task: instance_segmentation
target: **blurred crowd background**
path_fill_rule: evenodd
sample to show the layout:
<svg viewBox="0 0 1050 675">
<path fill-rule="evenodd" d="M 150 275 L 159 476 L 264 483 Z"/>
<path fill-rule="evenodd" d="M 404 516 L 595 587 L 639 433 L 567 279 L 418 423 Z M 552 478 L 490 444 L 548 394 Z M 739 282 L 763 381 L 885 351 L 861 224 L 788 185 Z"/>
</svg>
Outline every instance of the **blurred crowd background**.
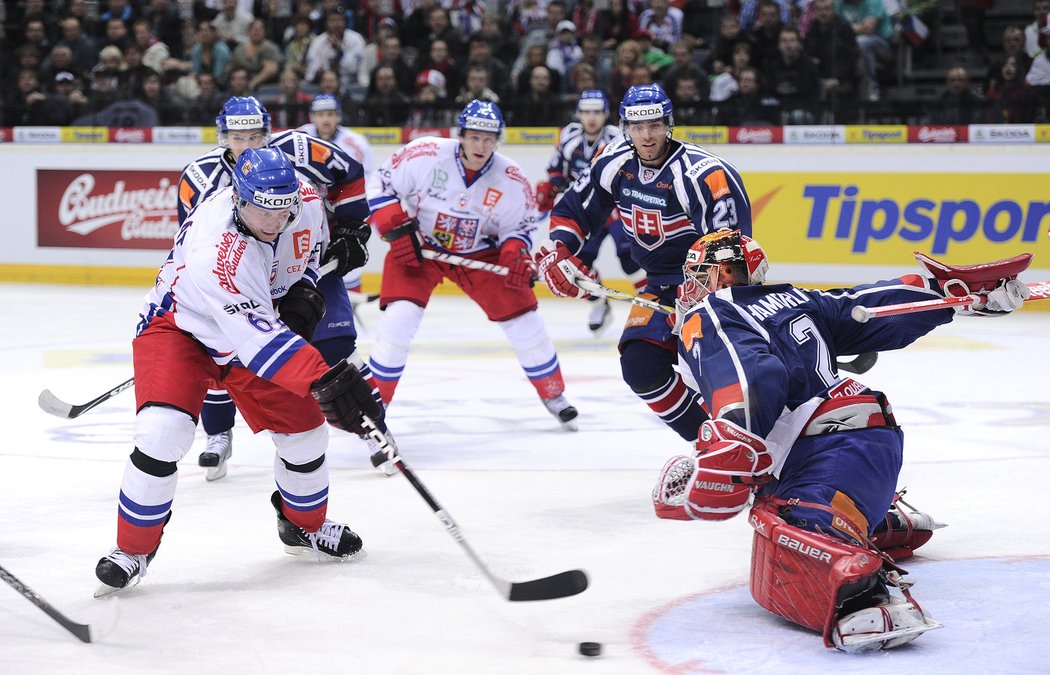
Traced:
<svg viewBox="0 0 1050 675">
<path fill-rule="evenodd" d="M 307 122 L 309 102 L 319 91 L 339 96 L 346 126 L 449 127 L 461 105 L 474 98 L 498 102 L 511 126 L 561 126 L 571 121 L 578 92 L 596 88 L 606 92 L 615 107 L 628 86 L 658 81 L 673 99 L 677 125 L 762 125 L 852 123 L 966 124 L 1046 122 L 1050 67 L 1045 51 L 1050 0 L 525 0 L 0 0 L 0 119 L 3 125 L 80 125 L 130 127 L 211 125 L 226 96 L 256 95 L 274 115 L 274 127 L 291 128 Z"/>
</svg>

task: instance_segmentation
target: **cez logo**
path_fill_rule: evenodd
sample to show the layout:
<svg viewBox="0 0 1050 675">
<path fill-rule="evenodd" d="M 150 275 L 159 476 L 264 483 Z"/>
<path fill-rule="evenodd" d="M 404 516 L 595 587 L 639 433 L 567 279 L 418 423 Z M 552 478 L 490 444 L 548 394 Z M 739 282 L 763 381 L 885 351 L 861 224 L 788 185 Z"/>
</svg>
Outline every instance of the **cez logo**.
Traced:
<svg viewBox="0 0 1050 675">
<path fill-rule="evenodd" d="M 803 190 L 803 198 L 812 200 L 806 238 L 823 239 L 830 220 L 834 226 L 833 236 L 837 239 L 852 239 L 852 253 L 865 253 L 871 242 L 885 240 L 895 236 L 912 243 L 931 239 L 930 252 L 935 255 L 947 253 L 950 243 L 970 241 L 980 234 L 992 243 L 1005 243 L 1020 236 L 1020 241 L 1033 242 L 1037 240 L 1044 220 L 1050 213 L 1050 202 L 1001 200 L 993 203 L 983 210 L 981 204 L 969 199 L 936 201 L 922 198 L 903 203 L 890 199 L 859 199 L 859 187 L 851 185 L 806 185 Z M 838 208 L 838 219 L 828 219 L 833 206 Z"/>
</svg>

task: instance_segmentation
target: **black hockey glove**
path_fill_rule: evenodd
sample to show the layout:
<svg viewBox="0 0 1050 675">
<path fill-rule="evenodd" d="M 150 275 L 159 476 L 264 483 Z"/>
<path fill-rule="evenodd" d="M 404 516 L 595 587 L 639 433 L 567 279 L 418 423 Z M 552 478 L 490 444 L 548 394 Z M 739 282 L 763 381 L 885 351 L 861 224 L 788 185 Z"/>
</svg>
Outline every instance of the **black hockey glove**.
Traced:
<svg viewBox="0 0 1050 675">
<path fill-rule="evenodd" d="M 322 258 L 322 265 L 334 259 L 339 263 L 335 271 L 338 276 L 343 276 L 352 270 L 364 266 L 368 260 L 367 242 L 371 234 L 371 229 L 364 221 L 350 220 L 345 222 L 333 224 L 331 228 L 331 241 Z"/>
<path fill-rule="evenodd" d="M 378 419 L 382 413 L 380 406 L 373 397 L 371 388 L 354 365 L 344 359 L 334 366 L 311 386 L 311 393 L 318 402 L 322 412 L 329 424 L 340 429 L 359 435 L 367 434 L 367 430 L 363 424 L 363 414 L 374 420 Z"/>
<path fill-rule="evenodd" d="M 316 289 L 301 280 L 292 285 L 284 297 L 280 299 L 278 307 L 279 318 L 285 323 L 288 328 L 307 341 L 311 340 L 318 324 L 325 312 L 326 308 L 323 296 Z"/>
</svg>

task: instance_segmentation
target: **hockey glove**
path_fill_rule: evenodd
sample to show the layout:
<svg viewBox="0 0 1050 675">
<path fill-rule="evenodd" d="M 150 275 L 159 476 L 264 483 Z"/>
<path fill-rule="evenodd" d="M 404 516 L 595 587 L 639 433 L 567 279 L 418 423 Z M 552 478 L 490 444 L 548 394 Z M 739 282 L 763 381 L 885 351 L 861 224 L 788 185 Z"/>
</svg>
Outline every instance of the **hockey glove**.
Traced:
<svg viewBox="0 0 1050 675">
<path fill-rule="evenodd" d="M 322 265 L 334 259 L 339 261 L 334 273 L 339 276 L 343 276 L 353 270 L 364 266 L 368 260 L 367 242 L 371 234 L 371 229 L 364 221 L 351 220 L 334 224 L 331 228 L 331 241 L 322 259 Z"/>
<path fill-rule="evenodd" d="M 390 254 L 395 262 L 411 267 L 418 267 L 423 260 L 421 252 L 422 248 L 418 233 L 419 227 L 417 221 L 410 221 L 397 227 L 382 235 L 382 239 L 390 243 Z"/>
<path fill-rule="evenodd" d="M 316 327 L 325 313 L 326 307 L 323 296 L 317 289 L 302 281 L 292 285 L 284 297 L 280 299 L 278 306 L 279 317 L 288 328 L 307 341 L 312 340 Z"/>
<path fill-rule="evenodd" d="M 571 253 L 564 243 L 556 242 L 553 250 L 547 245 L 542 246 L 536 256 L 539 275 L 548 286 L 553 294 L 560 297 L 568 297 L 577 298 L 582 297 L 586 294 L 584 290 L 575 284 L 576 279 L 594 279 L 595 275 L 587 268 L 579 258 Z"/>
<path fill-rule="evenodd" d="M 499 260 L 499 264 L 508 268 L 508 273 L 505 279 L 506 286 L 513 289 L 523 289 L 531 287 L 535 280 L 537 268 L 524 242 L 519 239 L 509 239 L 502 244 Z"/>
<path fill-rule="evenodd" d="M 1030 289 L 1015 277 L 1029 267 L 1032 258 L 1031 254 L 1022 254 L 1008 259 L 968 266 L 955 266 L 940 262 L 916 251 L 915 256 L 920 265 L 939 282 L 945 296 L 960 296 L 972 294 L 982 296 L 983 300 L 971 306 L 963 305 L 956 306 L 956 311 L 961 315 L 1002 316 L 1020 307 L 1030 295 Z"/>
<path fill-rule="evenodd" d="M 373 420 L 378 419 L 382 413 L 380 406 L 373 397 L 371 388 L 354 365 L 343 359 L 310 386 L 311 395 L 318 401 L 320 408 L 328 423 L 337 428 L 359 435 L 367 434 L 367 430 L 363 423 L 363 416 L 367 416 Z"/>
<path fill-rule="evenodd" d="M 536 192 L 537 210 L 542 213 L 548 212 L 552 210 L 557 197 L 561 190 L 556 184 L 550 181 L 542 181 L 537 183 Z"/>
<path fill-rule="evenodd" d="M 687 499 L 686 508 L 693 517 L 705 520 L 724 520 L 732 517 L 744 509 L 753 490 L 772 480 L 773 457 L 768 451 L 763 440 L 741 427 L 725 419 L 706 420 L 700 427 L 696 461 L 697 466 Z"/>
</svg>

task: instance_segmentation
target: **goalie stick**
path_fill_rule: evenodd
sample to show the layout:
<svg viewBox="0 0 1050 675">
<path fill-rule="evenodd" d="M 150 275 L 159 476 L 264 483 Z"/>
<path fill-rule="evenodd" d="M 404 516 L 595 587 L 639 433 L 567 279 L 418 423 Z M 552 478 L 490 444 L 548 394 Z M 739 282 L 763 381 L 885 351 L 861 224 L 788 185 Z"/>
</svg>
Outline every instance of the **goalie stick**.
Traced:
<svg viewBox="0 0 1050 675">
<path fill-rule="evenodd" d="M 860 323 L 864 323 L 874 318 L 935 310 L 959 306 L 970 306 L 982 300 L 981 296 L 971 294 L 963 296 L 953 296 L 924 301 L 920 301 L 873 307 L 859 306 L 853 308 L 851 315 L 854 320 Z M 1026 284 L 1032 293 L 1026 302 L 1050 298 L 1050 280 Z"/>
<path fill-rule="evenodd" d="M 90 625 L 76 623 L 58 611 L 51 605 L 0 565 L 0 577 L 8 584 L 23 596 L 43 611 L 60 625 L 84 643 L 92 643 L 92 631 Z"/>
<path fill-rule="evenodd" d="M 392 462 L 434 512 L 452 538 L 461 546 L 471 560 L 504 598 L 510 601 L 529 601 L 555 599 L 572 596 L 583 592 L 588 586 L 588 578 L 582 570 L 576 569 L 538 579 L 522 582 L 510 582 L 494 574 L 468 543 L 453 518 L 441 506 L 399 455 L 398 450 L 368 416 L 363 416 L 363 423 L 370 437 L 380 445 L 380 453 L 385 453 L 387 460 Z"/>
</svg>

